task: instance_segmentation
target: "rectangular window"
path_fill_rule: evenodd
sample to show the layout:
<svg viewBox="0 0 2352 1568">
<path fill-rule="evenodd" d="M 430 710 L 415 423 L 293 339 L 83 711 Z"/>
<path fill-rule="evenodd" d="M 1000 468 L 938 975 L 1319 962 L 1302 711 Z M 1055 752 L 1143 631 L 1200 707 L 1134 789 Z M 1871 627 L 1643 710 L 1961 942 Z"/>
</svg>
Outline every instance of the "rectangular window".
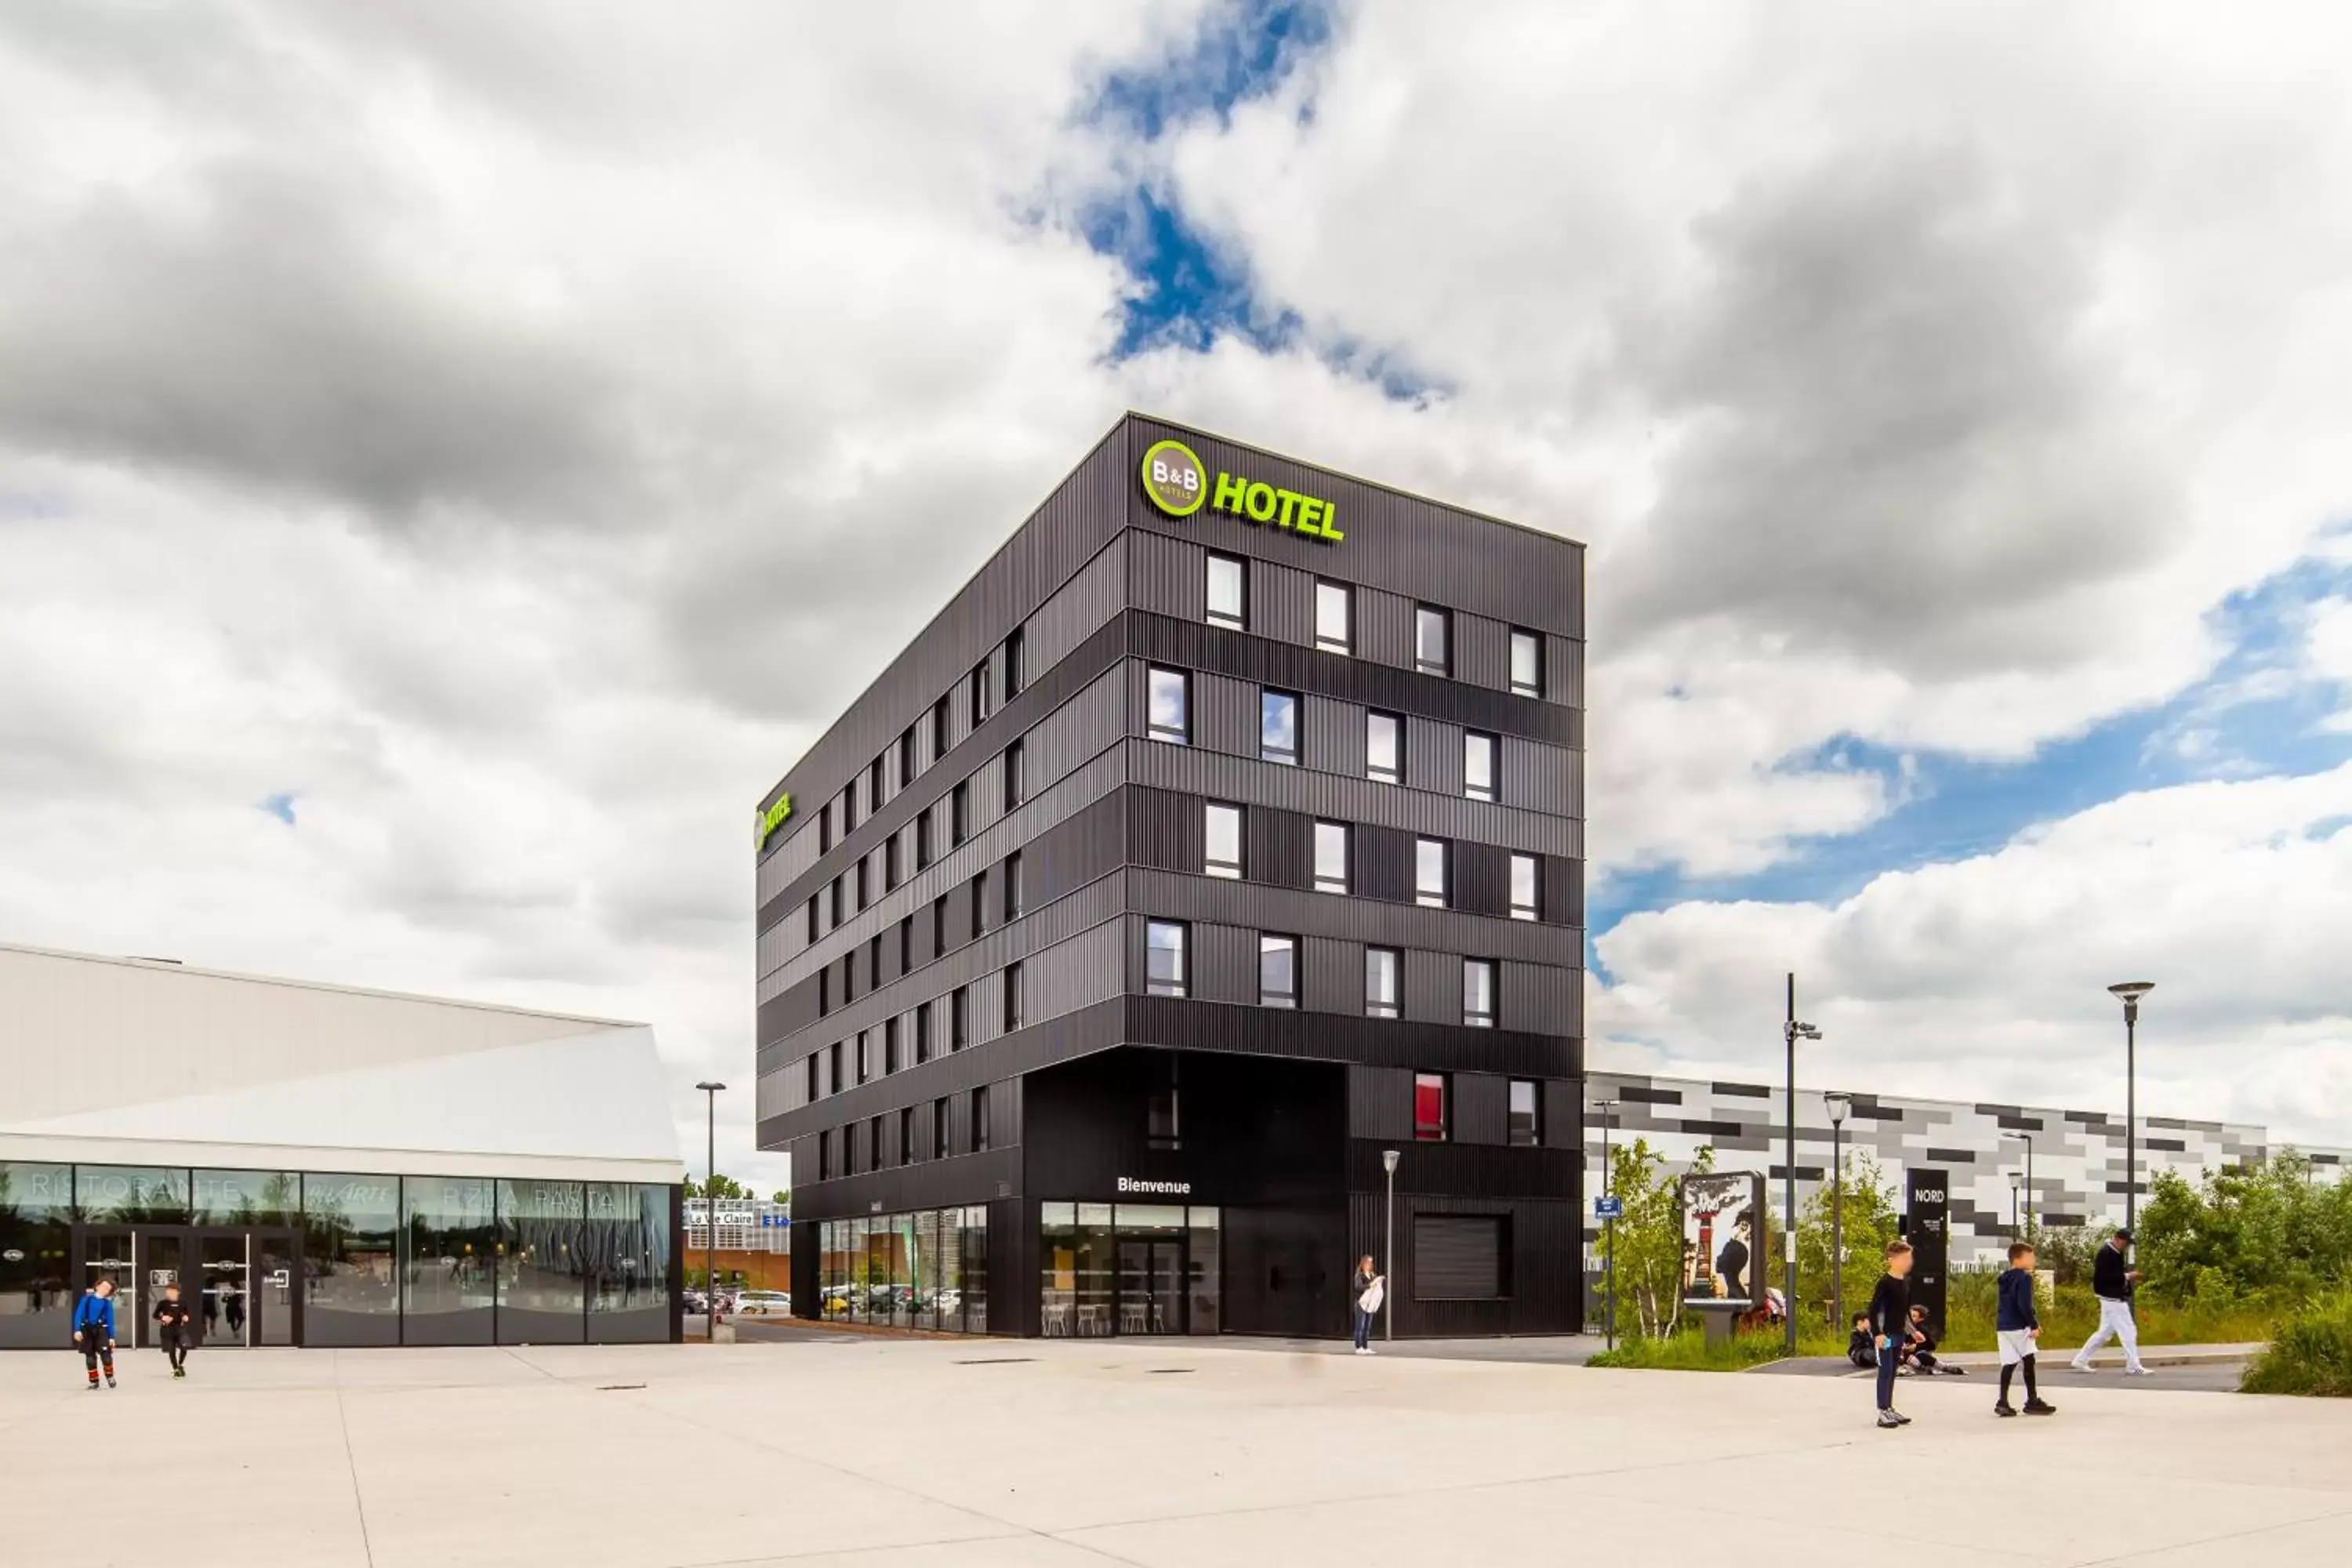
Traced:
<svg viewBox="0 0 2352 1568">
<path fill-rule="evenodd" d="M 1298 989 L 1297 939 L 1290 935 L 1260 935 L 1260 1005 L 1293 1009 L 1297 1006 Z"/>
<path fill-rule="evenodd" d="M 818 1175 L 820 1180 L 830 1180 L 833 1176 L 833 1138 L 831 1129 L 823 1129 L 819 1134 L 818 1163 Z"/>
<path fill-rule="evenodd" d="M 856 1140 L 857 1125 L 853 1122 L 845 1125 L 842 1129 L 842 1168 L 844 1175 L 854 1175 L 856 1172 Z"/>
<path fill-rule="evenodd" d="M 1512 690 L 1517 694 L 1538 698 L 1543 696 L 1543 641 L 1540 634 L 1515 628 L 1510 635 L 1510 679 Z"/>
<path fill-rule="evenodd" d="M 1475 732 L 1465 733 L 1465 796 L 1475 800 L 1494 801 L 1498 799 L 1497 777 L 1499 742 L 1495 736 Z"/>
<path fill-rule="evenodd" d="M 992 1143 L 992 1131 L 990 1123 L 988 1087 L 983 1085 L 972 1089 L 971 1102 L 971 1137 L 972 1149 L 976 1152 L 988 1151 Z"/>
<path fill-rule="evenodd" d="M 833 818 L 831 803 L 820 808 L 819 827 L 821 854 L 829 851 L 833 844 Z"/>
<path fill-rule="evenodd" d="M 844 878 L 836 876 L 829 885 L 828 894 L 830 920 L 829 929 L 836 929 L 842 924 L 845 918 L 844 891 Z"/>
<path fill-rule="evenodd" d="M 898 743 L 898 770 L 900 789 L 904 789 L 911 784 L 918 772 L 916 758 L 916 731 L 911 724 L 900 736 Z"/>
<path fill-rule="evenodd" d="M 854 778 L 845 785 L 842 799 L 842 829 L 845 838 L 855 827 L 857 820 L 856 810 L 857 786 Z"/>
<path fill-rule="evenodd" d="M 1016 851 L 1006 858 L 1003 869 L 1003 918 L 1006 923 L 1020 918 L 1024 911 L 1025 894 L 1022 854 Z"/>
<path fill-rule="evenodd" d="M 814 945 L 820 936 L 819 898 L 812 893 L 806 908 L 806 944 Z"/>
<path fill-rule="evenodd" d="M 983 660 L 974 668 L 971 677 L 971 728 L 976 731 L 987 719 L 992 710 L 991 683 L 991 671 L 987 661 Z"/>
<path fill-rule="evenodd" d="M 916 1158 L 917 1145 L 914 1125 L 914 1110 L 912 1107 L 904 1107 L 898 1112 L 899 1163 L 903 1165 L 912 1163 Z"/>
<path fill-rule="evenodd" d="M 932 1004 L 925 1003 L 915 1010 L 915 1059 L 919 1064 L 929 1060 L 932 1055 Z"/>
<path fill-rule="evenodd" d="M 1394 784 L 1402 783 L 1404 750 L 1402 720 L 1395 715 L 1375 711 L 1367 714 L 1367 776 L 1373 781 Z"/>
<path fill-rule="evenodd" d="M 902 917 L 898 926 L 898 973 L 903 974 L 910 972 L 913 967 L 912 952 L 913 916 Z"/>
<path fill-rule="evenodd" d="M 1415 1075 L 1413 1090 L 1414 1134 L 1416 1141 L 1441 1142 L 1447 1140 L 1449 1130 L 1448 1113 L 1449 1082 L 1445 1074 L 1419 1073 Z"/>
<path fill-rule="evenodd" d="M 970 790 L 968 780 L 957 784 L 953 788 L 950 798 L 950 846 L 960 846 L 968 839 L 971 826 Z"/>
<path fill-rule="evenodd" d="M 1346 824 L 1318 820 L 1314 827 L 1314 887 L 1317 891 L 1341 894 L 1349 892 L 1349 828 Z"/>
<path fill-rule="evenodd" d="M 1540 919 L 1538 864 L 1536 856 L 1515 854 L 1510 858 L 1508 913 L 1511 919 L 1533 921 Z"/>
<path fill-rule="evenodd" d="M 1238 880 L 1244 876 L 1243 807 L 1212 801 L 1205 805 L 1205 849 L 1204 872 L 1210 877 Z"/>
<path fill-rule="evenodd" d="M 1539 1085 L 1534 1080 L 1512 1079 L 1508 1087 L 1508 1143 L 1517 1146 L 1539 1146 L 1542 1141 Z"/>
<path fill-rule="evenodd" d="M 832 971 L 829 963 L 818 971 L 819 988 L 818 998 L 820 1017 L 827 1016 L 831 1009 L 831 991 Z"/>
<path fill-rule="evenodd" d="M 1401 980 L 1402 954 L 1396 950 L 1372 947 L 1366 949 L 1365 991 L 1365 1010 L 1368 1016 L 1395 1019 L 1401 1016 Z"/>
<path fill-rule="evenodd" d="M 1024 965 L 1016 961 L 1003 971 L 1003 1032 L 1010 1033 L 1022 1027 L 1024 1022 Z"/>
<path fill-rule="evenodd" d="M 805 1059 L 805 1073 L 804 1100 L 811 1104 L 820 1098 L 820 1073 L 821 1064 L 819 1053 L 812 1052 Z"/>
<path fill-rule="evenodd" d="M 885 804 L 886 771 L 885 757 L 878 754 L 870 765 L 868 777 L 867 807 L 869 816 Z"/>
<path fill-rule="evenodd" d="M 971 1016 L 969 987 L 956 987 L 950 994 L 950 1051 L 960 1050 L 971 1043 Z"/>
<path fill-rule="evenodd" d="M 873 1075 L 874 1064 L 871 1059 L 870 1031 L 860 1029 L 856 1037 L 856 1055 L 857 1081 L 861 1083 L 867 1081 Z"/>
<path fill-rule="evenodd" d="M 844 1076 L 844 1043 L 836 1040 L 829 1047 L 830 1065 L 830 1093 L 840 1094 L 847 1086 L 847 1081 Z"/>
<path fill-rule="evenodd" d="M 1023 741 L 1015 740 L 1006 749 L 1003 754 L 1003 795 L 1005 806 L 1008 811 L 1021 805 L 1024 798 L 1025 785 L 1024 776 L 1024 749 Z"/>
<path fill-rule="evenodd" d="M 1352 637 L 1351 591 L 1347 584 L 1319 580 L 1316 585 L 1315 614 L 1316 646 L 1326 650 L 1345 653 L 1350 652 Z"/>
<path fill-rule="evenodd" d="M 1415 903 L 1423 907 L 1447 908 L 1450 884 L 1448 862 L 1448 843 L 1443 839 L 1419 838 L 1415 846 Z"/>
<path fill-rule="evenodd" d="M 1264 760 L 1295 767 L 1298 761 L 1297 720 L 1298 699 L 1296 695 L 1270 690 L 1262 692 L 1261 755 Z"/>
<path fill-rule="evenodd" d="M 1471 731 L 1463 740 L 1463 794 L 1473 799 L 1501 799 L 1496 787 L 1496 756 L 1503 748 L 1503 742 Z"/>
<path fill-rule="evenodd" d="M 1463 1022 L 1468 1026 L 1492 1028 L 1496 1022 L 1496 964 L 1490 960 L 1465 959 L 1463 973 Z"/>
<path fill-rule="evenodd" d="M 895 832 L 885 841 L 884 849 L 885 881 L 886 890 L 895 889 L 902 879 L 901 853 L 901 839 Z"/>
<path fill-rule="evenodd" d="M 870 905 L 868 865 L 868 858 L 861 857 L 855 868 L 856 903 L 858 910 L 862 910 Z"/>
<path fill-rule="evenodd" d="M 854 948 L 843 955 L 841 997 L 845 1006 L 855 998 L 855 970 L 856 952 Z"/>
<path fill-rule="evenodd" d="M 883 1119 L 878 1113 L 868 1119 L 866 1140 L 866 1155 L 869 1170 L 878 1171 L 882 1168 L 884 1152 L 883 1130 Z"/>
<path fill-rule="evenodd" d="M 1175 1052 L 1159 1053 L 1154 1069 L 1157 1075 L 1147 1104 L 1147 1143 L 1151 1149 L 1171 1151 L 1181 1149 L 1181 1057 Z"/>
<path fill-rule="evenodd" d="M 926 809 L 916 818 L 916 864 L 918 870 L 927 868 L 934 860 L 934 845 L 931 810 Z"/>
<path fill-rule="evenodd" d="M 1213 553 L 1207 556 L 1207 618 L 1211 623 L 1238 629 L 1246 629 L 1246 570 L 1244 563 L 1237 559 Z"/>
<path fill-rule="evenodd" d="M 1148 923 L 1147 988 L 1150 994 L 1181 997 L 1188 995 L 1187 929 L 1181 921 L 1152 921 Z"/>
<path fill-rule="evenodd" d="M 975 876 L 971 885 L 971 939 L 977 940 L 984 933 L 987 893 L 987 876 L 984 871 Z"/>
<path fill-rule="evenodd" d="M 949 1157 L 950 1152 L 949 1100 L 944 1096 L 935 1100 L 933 1106 L 933 1159 L 944 1159 Z"/>
<path fill-rule="evenodd" d="M 1024 627 L 1016 627 L 1009 635 L 1004 646 L 1005 695 L 1008 701 L 1019 695 L 1025 683 L 1024 662 L 1025 637 Z"/>
<path fill-rule="evenodd" d="M 943 696 L 935 704 L 932 711 L 933 748 L 934 762 L 945 758 L 951 747 L 951 725 L 950 700 Z"/>
<path fill-rule="evenodd" d="M 901 1069 L 901 1020 L 895 1016 L 886 1020 L 884 1026 L 884 1071 L 886 1075 L 894 1074 Z"/>
<path fill-rule="evenodd" d="M 1188 677 L 1181 671 L 1155 667 L 1149 671 L 1148 732 L 1150 739 L 1176 744 L 1189 744 L 1189 703 Z"/>
<path fill-rule="evenodd" d="M 947 895 L 943 894 L 934 900 L 932 906 L 933 942 L 932 950 L 935 957 L 948 952 Z"/>
<path fill-rule="evenodd" d="M 1415 660 L 1417 668 L 1425 673 L 1445 675 L 1450 673 L 1450 613 L 1443 609 L 1422 605 L 1416 611 Z"/>
</svg>

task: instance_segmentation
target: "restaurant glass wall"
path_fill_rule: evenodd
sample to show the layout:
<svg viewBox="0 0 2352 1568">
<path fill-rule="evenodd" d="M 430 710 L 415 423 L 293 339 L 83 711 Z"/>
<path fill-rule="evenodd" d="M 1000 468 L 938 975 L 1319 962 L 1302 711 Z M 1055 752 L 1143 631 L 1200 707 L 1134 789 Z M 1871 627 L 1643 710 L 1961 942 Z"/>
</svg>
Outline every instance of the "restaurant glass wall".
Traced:
<svg viewBox="0 0 2352 1568">
<path fill-rule="evenodd" d="M 499 1237 L 493 1205 L 495 1184 L 488 1178 L 411 1177 L 403 1181 L 406 1250 L 403 1264 L 403 1343 L 424 1345 L 487 1345 L 493 1342 L 496 1252 Z"/>
<path fill-rule="evenodd" d="M 76 1166 L 76 1217 L 89 1224 L 128 1225 L 186 1223 L 189 1217 L 189 1172 L 184 1168 L 163 1168 L 79 1165 Z"/>
<path fill-rule="evenodd" d="M 673 1246 L 669 1188 L 656 1184 L 589 1184 L 586 1187 L 586 1215 L 583 1249 L 590 1281 L 591 1342 L 664 1342 L 669 1338 L 669 1282 Z"/>
<path fill-rule="evenodd" d="M 305 1287 L 304 1341 L 310 1345 L 344 1347 L 395 1345 L 400 1342 L 398 1270 L 401 1180 L 394 1175 L 307 1173 L 302 1181 Z"/>
<path fill-rule="evenodd" d="M 65 1348 L 70 1343 L 70 1321 L 78 1290 L 69 1278 L 72 1205 L 72 1167 L 63 1164 L 0 1162 L 0 1348 Z"/>
<path fill-rule="evenodd" d="M 581 1250 L 583 1225 L 583 1195 L 580 1183 L 543 1180 L 507 1180 L 499 1182 L 498 1342 L 505 1344 L 581 1343 L 584 1337 L 584 1272 Z"/>
<path fill-rule="evenodd" d="M 301 1221 L 300 1174 L 289 1172 L 199 1169 L 194 1173 L 192 1213 L 195 1225 L 212 1226 L 275 1227 L 298 1226 Z"/>
</svg>

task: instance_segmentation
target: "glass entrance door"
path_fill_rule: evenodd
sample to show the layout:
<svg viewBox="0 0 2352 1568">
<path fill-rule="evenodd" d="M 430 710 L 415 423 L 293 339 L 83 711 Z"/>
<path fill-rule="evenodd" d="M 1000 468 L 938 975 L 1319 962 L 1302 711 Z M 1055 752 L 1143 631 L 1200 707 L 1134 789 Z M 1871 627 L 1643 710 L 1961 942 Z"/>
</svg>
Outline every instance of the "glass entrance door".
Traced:
<svg viewBox="0 0 2352 1568">
<path fill-rule="evenodd" d="M 245 1233 L 205 1233 L 198 1237 L 201 1299 L 197 1304 L 196 1320 L 200 1344 L 208 1347 L 243 1347 L 249 1343 L 247 1334 L 251 1321 L 250 1237 Z"/>
<path fill-rule="evenodd" d="M 155 1304 L 163 1300 L 165 1287 L 176 1284 L 181 1287 L 183 1300 L 191 1300 L 192 1284 L 185 1267 L 184 1237 L 182 1232 L 142 1228 L 137 1235 L 138 1274 L 143 1287 L 134 1323 L 123 1315 L 131 1310 L 129 1302 L 118 1303 L 119 1339 L 124 1343 L 135 1343 L 142 1349 L 154 1349 L 160 1342 L 160 1327 L 151 1318 Z"/>
<path fill-rule="evenodd" d="M 131 1337 L 140 1316 L 136 1237 L 131 1229 L 91 1228 L 82 1232 L 80 1289 L 89 1290 L 103 1279 L 114 1281 L 118 1343 L 138 1343 Z"/>
<path fill-rule="evenodd" d="M 1118 1332 L 1122 1334 L 1180 1334 L 1185 1332 L 1184 1246 L 1180 1238 L 1121 1238 L 1118 1244 Z"/>
<path fill-rule="evenodd" d="M 297 1342 L 295 1324 L 301 1253 L 294 1232 L 257 1231 L 251 1233 L 247 1343 L 258 1346 L 290 1346 Z"/>
</svg>

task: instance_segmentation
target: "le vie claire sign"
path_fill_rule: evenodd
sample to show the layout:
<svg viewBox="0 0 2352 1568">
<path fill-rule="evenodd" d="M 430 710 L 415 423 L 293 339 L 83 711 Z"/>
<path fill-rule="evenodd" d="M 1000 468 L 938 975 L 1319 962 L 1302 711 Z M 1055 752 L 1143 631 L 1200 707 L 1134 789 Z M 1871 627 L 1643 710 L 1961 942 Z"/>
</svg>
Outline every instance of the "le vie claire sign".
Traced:
<svg viewBox="0 0 2352 1568">
<path fill-rule="evenodd" d="M 1182 442 L 1165 438 L 1154 444 L 1144 455 L 1140 474 L 1145 492 L 1155 507 L 1170 517 L 1189 518 L 1206 505 L 1210 510 L 1232 514 L 1255 525 L 1271 526 L 1331 545 L 1346 538 L 1336 523 L 1336 508 L 1330 501 L 1223 471 L 1212 476 L 1198 456 Z"/>
</svg>

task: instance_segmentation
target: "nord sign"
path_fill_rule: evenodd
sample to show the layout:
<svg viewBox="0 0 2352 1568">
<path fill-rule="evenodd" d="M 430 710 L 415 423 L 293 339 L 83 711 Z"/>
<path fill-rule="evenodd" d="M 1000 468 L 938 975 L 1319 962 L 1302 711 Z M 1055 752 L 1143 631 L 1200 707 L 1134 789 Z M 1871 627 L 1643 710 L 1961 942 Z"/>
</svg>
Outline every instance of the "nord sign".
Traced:
<svg viewBox="0 0 2352 1568">
<path fill-rule="evenodd" d="M 1203 507 L 1234 515 L 1256 525 L 1268 525 L 1327 543 L 1338 543 L 1346 537 L 1334 522 L 1336 509 L 1332 502 L 1228 473 L 1217 472 L 1213 480 L 1198 456 L 1182 442 L 1166 438 L 1154 444 L 1145 454 L 1140 473 L 1147 496 L 1160 511 L 1175 519 L 1192 516 Z"/>
</svg>

